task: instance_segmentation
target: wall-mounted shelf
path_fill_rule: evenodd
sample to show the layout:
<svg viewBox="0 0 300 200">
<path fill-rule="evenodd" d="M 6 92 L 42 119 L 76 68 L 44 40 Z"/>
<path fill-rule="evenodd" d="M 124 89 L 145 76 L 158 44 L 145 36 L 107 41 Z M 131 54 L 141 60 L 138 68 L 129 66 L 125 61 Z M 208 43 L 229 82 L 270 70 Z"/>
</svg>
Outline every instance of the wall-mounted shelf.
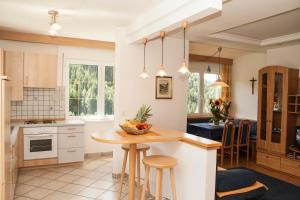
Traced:
<svg viewBox="0 0 300 200">
<path fill-rule="evenodd" d="M 298 95 L 289 95 L 288 98 L 288 113 L 293 114 L 299 114 L 300 116 L 300 94 L 296 94 Z"/>
</svg>

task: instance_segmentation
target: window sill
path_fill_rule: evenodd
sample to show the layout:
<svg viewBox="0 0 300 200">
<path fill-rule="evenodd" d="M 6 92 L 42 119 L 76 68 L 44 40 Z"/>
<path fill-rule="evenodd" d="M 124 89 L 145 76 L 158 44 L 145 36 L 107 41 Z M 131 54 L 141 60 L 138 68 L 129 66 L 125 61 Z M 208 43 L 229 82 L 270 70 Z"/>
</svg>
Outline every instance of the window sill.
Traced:
<svg viewBox="0 0 300 200">
<path fill-rule="evenodd" d="M 100 117 L 96 118 L 80 117 L 70 117 L 67 119 L 74 120 L 81 120 L 85 122 L 97 123 L 100 122 L 112 122 L 114 121 L 114 117 Z"/>
<path fill-rule="evenodd" d="M 203 119 L 207 118 L 211 118 L 212 116 L 212 115 L 208 113 L 209 114 L 188 114 L 187 118 L 190 119 L 199 119 L 203 118 Z"/>
</svg>

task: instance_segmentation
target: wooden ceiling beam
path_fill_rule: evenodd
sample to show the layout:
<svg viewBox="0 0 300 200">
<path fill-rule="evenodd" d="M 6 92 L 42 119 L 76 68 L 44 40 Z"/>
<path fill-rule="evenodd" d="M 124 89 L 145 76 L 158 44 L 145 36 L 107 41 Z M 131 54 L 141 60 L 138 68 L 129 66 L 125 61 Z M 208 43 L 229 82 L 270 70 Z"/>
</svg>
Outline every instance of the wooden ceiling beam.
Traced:
<svg viewBox="0 0 300 200">
<path fill-rule="evenodd" d="M 75 38 L 67 37 L 53 36 L 37 34 L 10 31 L 0 30 L 0 40 L 4 40 L 19 41 L 25 42 L 40 43 L 45 44 L 60 45 L 75 46 L 79 47 L 96 48 L 106 49 L 113 50 L 115 49 L 115 43 L 113 42 L 102 41 L 96 40 L 92 40 Z"/>
<path fill-rule="evenodd" d="M 189 54 L 189 62 L 200 62 L 217 63 L 218 65 L 219 61 L 219 57 L 214 57 L 202 55 L 193 54 Z M 224 58 L 220 58 L 220 60 L 221 64 L 232 65 L 233 63 L 233 59 Z"/>
</svg>

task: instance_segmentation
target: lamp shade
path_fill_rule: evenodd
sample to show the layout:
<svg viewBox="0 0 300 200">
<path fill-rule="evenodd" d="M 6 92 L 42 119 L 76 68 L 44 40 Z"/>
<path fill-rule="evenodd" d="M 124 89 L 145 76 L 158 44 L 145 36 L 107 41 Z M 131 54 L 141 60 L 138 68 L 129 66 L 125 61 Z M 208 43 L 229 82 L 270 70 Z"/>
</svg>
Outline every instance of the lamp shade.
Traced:
<svg viewBox="0 0 300 200">
<path fill-rule="evenodd" d="M 148 78 L 148 75 L 144 69 L 143 71 L 140 75 L 140 77 L 144 79 Z"/>
<path fill-rule="evenodd" d="M 61 25 L 56 22 L 52 23 L 50 27 L 51 27 L 51 29 L 55 30 L 59 30 L 63 27 Z"/>
<path fill-rule="evenodd" d="M 220 88 L 225 87 L 229 87 L 229 85 L 223 81 L 221 81 L 223 80 L 219 77 L 214 83 L 209 86 L 211 87 L 215 87 Z"/>
<path fill-rule="evenodd" d="M 165 70 L 163 64 L 162 66 L 161 64 L 160 69 L 157 74 L 158 76 L 162 77 L 167 76 L 167 74 Z"/>
<path fill-rule="evenodd" d="M 187 66 L 185 61 L 181 64 L 183 65 L 179 68 L 178 72 L 182 73 L 183 74 L 189 74 L 190 72 Z"/>
</svg>

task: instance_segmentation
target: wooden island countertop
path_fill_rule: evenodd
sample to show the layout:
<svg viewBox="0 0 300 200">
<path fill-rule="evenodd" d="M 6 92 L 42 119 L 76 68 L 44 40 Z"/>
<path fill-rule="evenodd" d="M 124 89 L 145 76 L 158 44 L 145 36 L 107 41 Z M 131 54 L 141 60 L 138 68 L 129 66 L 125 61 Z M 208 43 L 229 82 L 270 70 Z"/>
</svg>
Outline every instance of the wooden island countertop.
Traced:
<svg viewBox="0 0 300 200">
<path fill-rule="evenodd" d="M 181 141 L 201 148 L 210 149 L 219 149 L 223 145 L 219 142 L 204 138 L 196 136 L 190 134 L 175 130 L 165 129 L 158 127 L 153 127 L 149 133 L 142 135 L 131 135 L 122 130 L 118 130 L 114 133 L 94 133 L 91 137 L 95 140 L 101 142 L 115 144 L 136 144 L 141 143 L 162 142 L 166 142 Z"/>
</svg>

